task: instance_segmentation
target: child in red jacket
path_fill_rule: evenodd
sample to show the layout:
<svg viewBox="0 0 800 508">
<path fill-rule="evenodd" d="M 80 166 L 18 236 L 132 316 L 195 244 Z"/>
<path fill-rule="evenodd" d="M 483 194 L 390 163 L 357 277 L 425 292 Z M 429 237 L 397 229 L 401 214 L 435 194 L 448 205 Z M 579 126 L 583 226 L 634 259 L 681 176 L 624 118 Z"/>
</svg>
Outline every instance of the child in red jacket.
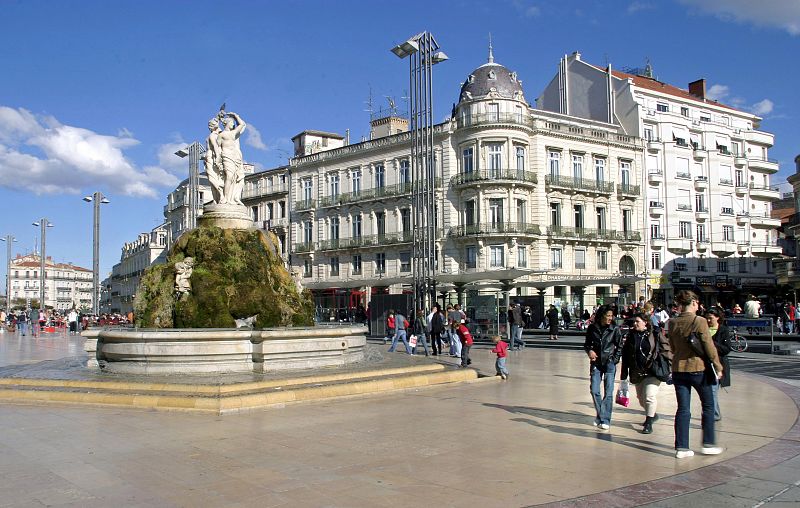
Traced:
<svg viewBox="0 0 800 508">
<path fill-rule="evenodd" d="M 506 360 L 507 356 L 508 344 L 502 340 L 500 336 L 493 336 L 492 338 L 495 345 L 495 348 L 490 351 L 497 354 L 496 364 L 495 364 L 497 375 L 501 377 L 505 381 L 508 377 L 509 373 L 506 366 Z"/>
<path fill-rule="evenodd" d="M 460 323 L 453 323 L 453 327 L 462 344 L 461 355 L 461 367 L 466 367 L 471 364 L 471 360 L 469 357 L 469 352 L 470 348 L 473 343 L 473 339 L 469 330 L 465 324 L 465 320 L 461 320 Z"/>
</svg>

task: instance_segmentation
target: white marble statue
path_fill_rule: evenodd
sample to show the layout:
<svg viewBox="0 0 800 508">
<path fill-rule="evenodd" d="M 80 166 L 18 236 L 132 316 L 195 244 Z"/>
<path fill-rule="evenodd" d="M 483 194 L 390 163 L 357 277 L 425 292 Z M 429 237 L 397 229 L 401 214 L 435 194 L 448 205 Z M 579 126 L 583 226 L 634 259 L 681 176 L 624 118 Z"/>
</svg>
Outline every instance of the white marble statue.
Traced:
<svg viewBox="0 0 800 508">
<path fill-rule="evenodd" d="M 208 123 L 208 128 L 210 133 L 206 141 L 205 164 L 208 179 L 211 186 L 213 202 L 221 204 L 224 190 L 224 177 L 222 169 L 220 149 L 218 141 L 218 136 L 220 132 L 219 121 L 219 117 L 214 117 Z"/>
<path fill-rule="evenodd" d="M 210 133 L 206 141 L 205 165 L 212 191 L 212 196 L 216 204 L 229 205 L 242 205 L 241 197 L 244 186 L 244 170 L 243 159 L 239 139 L 247 126 L 238 114 L 221 109 L 217 116 L 209 121 L 208 126 Z M 220 129 L 220 121 L 225 127 Z"/>
<path fill-rule="evenodd" d="M 194 261 L 192 257 L 187 257 L 182 261 L 175 263 L 176 276 L 175 279 L 175 290 L 181 294 L 191 292 L 191 280 L 190 280 L 193 270 Z"/>
</svg>

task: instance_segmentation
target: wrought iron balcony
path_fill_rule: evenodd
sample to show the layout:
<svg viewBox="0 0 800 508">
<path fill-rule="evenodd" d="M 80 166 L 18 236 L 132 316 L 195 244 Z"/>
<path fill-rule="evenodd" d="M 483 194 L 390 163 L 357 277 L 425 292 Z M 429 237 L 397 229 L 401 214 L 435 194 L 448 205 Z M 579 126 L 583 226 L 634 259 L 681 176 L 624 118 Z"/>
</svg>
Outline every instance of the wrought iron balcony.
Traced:
<svg viewBox="0 0 800 508">
<path fill-rule="evenodd" d="M 614 183 L 583 178 L 576 178 L 558 175 L 546 175 L 545 180 L 545 184 L 552 188 L 560 188 L 575 191 L 585 191 L 606 194 L 610 194 L 614 192 Z"/>
<path fill-rule="evenodd" d="M 410 195 L 415 186 L 412 182 L 405 182 L 381 187 L 377 187 L 344 193 L 337 194 L 332 196 L 325 196 L 319 199 L 318 204 L 319 207 L 332 207 L 354 203 L 358 203 L 369 200 L 378 200 L 383 198 Z M 435 178 L 434 185 L 435 188 L 440 188 L 442 183 L 441 178 Z"/>
<path fill-rule="evenodd" d="M 482 113 L 465 115 L 457 117 L 457 127 L 461 128 L 488 124 L 507 123 L 530 127 L 531 123 L 530 118 L 524 114 L 518 113 L 499 112 L 495 113 Z"/>
<path fill-rule="evenodd" d="M 535 235 L 542 234 L 538 224 L 523 223 L 515 222 L 500 222 L 498 223 L 483 223 L 455 226 L 450 228 L 450 236 L 457 237 L 477 236 L 486 235 L 495 235 L 499 234 L 503 235 L 512 234 Z"/>
<path fill-rule="evenodd" d="M 617 184 L 617 190 L 618 194 L 629 196 L 633 196 L 638 197 L 641 193 L 641 188 L 639 185 L 627 184 Z"/>
<path fill-rule="evenodd" d="M 302 211 L 309 210 L 315 208 L 316 202 L 312 199 L 305 200 L 300 200 L 295 202 L 294 211 Z"/>
<path fill-rule="evenodd" d="M 406 231 L 404 232 L 394 232 L 386 234 L 362 235 L 363 236 L 334 239 L 323 240 L 317 243 L 317 250 L 329 250 L 348 249 L 370 247 L 377 247 L 411 242 L 413 239 L 413 231 Z"/>
<path fill-rule="evenodd" d="M 506 181 L 512 183 L 533 185 L 539 182 L 536 173 L 532 172 L 515 169 L 481 169 L 469 172 L 459 173 L 451 177 L 451 186 L 460 186 L 491 181 Z"/>
<path fill-rule="evenodd" d="M 549 237 L 570 238 L 588 241 L 641 241 L 641 233 L 637 231 L 619 231 L 603 229 L 559 226 L 551 226 L 546 230 Z"/>
</svg>

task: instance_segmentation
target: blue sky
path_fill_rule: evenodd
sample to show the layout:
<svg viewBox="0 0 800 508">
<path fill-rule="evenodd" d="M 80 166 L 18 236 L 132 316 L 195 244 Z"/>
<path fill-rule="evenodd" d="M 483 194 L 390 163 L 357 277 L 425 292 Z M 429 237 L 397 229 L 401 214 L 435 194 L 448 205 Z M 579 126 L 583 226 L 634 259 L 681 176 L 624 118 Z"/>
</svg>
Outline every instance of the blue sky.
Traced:
<svg viewBox="0 0 800 508">
<path fill-rule="evenodd" d="M 554 75 L 560 56 L 578 50 L 586 61 L 617 68 L 642 66 L 649 57 L 658 79 L 682 87 L 703 76 L 720 101 L 763 115 L 762 129 L 777 135 L 771 156 L 781 161 L 780 182 L 794 172 L 793 157 L 800 152 L 797 87 L 800 80 L 797 58 L 800 41 L 800 0 L 529 1 L 525 0 L 423 2 L 351 1 L 266 2 L 226 1 L 2 1 L 5 49 L 0 87 L 0 212 L 5 219 L 0 235 L 16 235 L 15 252 L 32 252 L 39 232 L 30 222 L 44 216 L 57 226 L 48 231 L 47 252 L 57 260 L 91 267 L 91 207 L 80 198 L 98 189 L 112 201 L 102 207 L 101 266 L 103 277 L 119 259 L 121 245 L 161 222 L 165 195 L 187 174 L 187 164 L 171 154 L 180 146 L 206 135 L 206 123 L 223 101 L 252 127 L 243 147 L 245 159 L 266 168 L 285 162 L 291 148 L 290 137 L 307 128 L 350 133 L 355 142 L 368 133 L 367 99 L 371 88 L 376 106 L 385 105 L 388 94 L 402 106 L 408 67 L 388 51 L 395 44 L 422 30 L 430 30 L 451 59 L 434 70 L 435 117 L 442 120 L 457 100 L 460 82 L 486 59 L 488 35 L 491 31 L 496 61 L 518 72 L 530 103 Z"/>
</svg>

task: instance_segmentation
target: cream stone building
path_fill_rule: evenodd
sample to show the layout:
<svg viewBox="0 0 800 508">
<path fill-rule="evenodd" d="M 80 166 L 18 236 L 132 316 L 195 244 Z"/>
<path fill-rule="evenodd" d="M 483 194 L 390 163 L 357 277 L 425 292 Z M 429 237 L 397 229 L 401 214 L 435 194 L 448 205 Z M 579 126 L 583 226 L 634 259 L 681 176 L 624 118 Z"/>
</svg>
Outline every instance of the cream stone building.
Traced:
<svg viewBox="0 0 800 508">
<path fill-rule="evenodd" d="M 141 233 L 136 240 L 127 243 L 123 246 L 119 262 L 113 266 L 110 281 L 110 303 L 107 311 L 125 314 L 133 310 L 134 298 L 141 278 L 145 269 L 155 262 L 162 261 L 166 253 L 167 243 L 169 232 L 168 224 L 164 223 L 149 232 Z"/>
<path fill-rule="evenodd" d="M 55 263 L 49 255 L 45 260 L 45 306 L 61 311 L 73 308 L 92 308 L 92 295 L 93 275 L 91 270 L 68 263 Z M 27 301 L 39 300 L 40 294 L 40 278 L 41 257 L 35 253 L 25 255 L 18 255 L 10 261 L 10 278 L 12 307 L 25 306 Z"/>
<path fill-rule="evenodd" d="M 242 201 L 248 208 L 252 218 L 257 227 L 266 231 L 274 232 L 278 238 L 283 256 L 288 262 L 288 246 L 287 241 L 289 230 L 289 174 L 288 165 L 251 174 L 245 176 L 245 184 L 242 196 Z"/>
<path fill-rule="evenodd" d="M 560 59 L 558 72 L 537 100 L 538 108 L 578 117 L 617 124 L 626 135 L 644 138 L 646 143 L 645 166 L 646 181 L 642 213 L 646 218 L 647 297 L 665 303 L 670 302 L 675 291 L 686 288 L 700 292 L 706 304 L 721 302 L 727 305 L 743 299 L 748 293 L 767 294 L 776 287 L 770 259 L 781 254 L 777 231 L 781 221 L 771 216 L 772 203 L 781 198 L 770 177 L 779 171 L 778 163 L 768 157 L 774 142 L 773 134 L 759 130 L 761 118 L 709 99 L 706 95 L 705 79 L 692 82 L 684 89 L 656 80 L 650 67 L 641 71 L 623 72 L 601 68 L 582 61 L 579 52 Z"/>
<path fill-rule="evenodd" d="M 514 300 L 540 296 L 538 308 L 551 302 L 576 308 L 618 300 L 629 301 L 644 295 L 645 247 L 643 240 L 647 210 L 643 197 L 645 143 L 636 135 L 628 134 L 614 121 L 601 121 L 534 109 L 527 103 L 520 76 L 494 61 L 490 51 L 489 60 L 466 77 L 451 119 L 435 126 L 433 137 L 437 177 L 435 181 L 436 204 L 437 288 L 449 301 L 463 300 L 466 292 L 494 294 L 500 288 L 510 289 Z M 404 125 L 401 119 L 374 122 L 370 141 L 332 148 L 339 136 L 318 140 L 318 148 L 327 145 L 328 149 L 308 154 L 296 137 L 296 155 L 290 162 L 290 219 L 291 265 L 304 284 L 318 295 L 348 293 L 350 304 L 368 301 L 372 294 L 405 292 L 410 289 L 412 244 L 411 175 L 409 160 L 410 134 L 397 128 Z"/>
</svg>

